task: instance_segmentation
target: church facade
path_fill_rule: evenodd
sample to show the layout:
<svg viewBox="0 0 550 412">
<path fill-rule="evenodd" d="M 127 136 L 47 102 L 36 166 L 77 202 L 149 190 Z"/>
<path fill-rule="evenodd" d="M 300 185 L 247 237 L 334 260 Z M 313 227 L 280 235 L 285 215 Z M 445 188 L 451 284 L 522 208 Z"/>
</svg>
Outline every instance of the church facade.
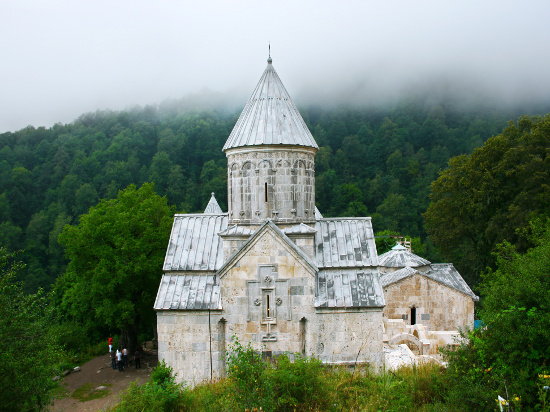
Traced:
<svg viewBox="0 0 550 412">
<path fill-rule="evenodd" d="M 387 305 L 370 217 L 324 219 L 315 206 L 315 156 L 318 146 L 274 69 L 270 58 L 263 74 L 223 148 L 228 160 L 228 213 L 222 211 L 213 195 L 203 214 L 176 214 L 164 263 L 164 272 L 154 305 L 157 315 L 159 357 L 175 370 L 179 379 L 194 385 L 204 380 L 223 376 L 227 351 L 234 339 L 253 346 L 267 357 L 289 352 L 317 357 L 327 364 L 370 365 L 376 369 L 383 365 L 384 309 Z"/>
</svg>

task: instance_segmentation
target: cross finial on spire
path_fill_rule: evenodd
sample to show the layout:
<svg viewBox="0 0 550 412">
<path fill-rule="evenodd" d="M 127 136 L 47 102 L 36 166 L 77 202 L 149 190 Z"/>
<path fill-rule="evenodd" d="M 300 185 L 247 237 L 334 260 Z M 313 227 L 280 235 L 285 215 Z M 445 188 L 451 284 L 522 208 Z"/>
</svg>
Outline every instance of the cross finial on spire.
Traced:
<svg viewBox="0 0 550 412">
<path fill-rule="evenodd" d="M 271 65 L 272 61 L 270 54 L 270 42 L 268 42 L 268 51 L 269 51 L 268 56 L 268 60 L 267 61 L 269 65 L 270 63 Z"/>
</svg>

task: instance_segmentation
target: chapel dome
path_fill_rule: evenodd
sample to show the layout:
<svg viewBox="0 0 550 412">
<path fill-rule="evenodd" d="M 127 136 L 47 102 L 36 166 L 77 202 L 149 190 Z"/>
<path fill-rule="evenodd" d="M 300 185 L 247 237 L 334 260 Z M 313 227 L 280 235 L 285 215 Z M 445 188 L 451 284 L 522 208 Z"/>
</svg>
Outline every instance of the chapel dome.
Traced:
<svg viewBox="0 0 550 412">
<path fill-rule="evenodd" d="M 296 145 L 318 149 L 318 146 L 300 114 L 272 65 L 272 60 L 270 56 L 266 68 L 251 96 L 244 108 L 222 150 L 225 152 L 229 149 L 246 146 L 273 145 Z"/>
<path fill-rule="evenodd" d="M 422 266 L 429 265 L 431 262 L 411 252 L 401 244 L 398 244 L 389 251 L 379 256 L 379 266 L 384 267 L 398 268 L 411 267 L 418 267 Z"/>
</svg>

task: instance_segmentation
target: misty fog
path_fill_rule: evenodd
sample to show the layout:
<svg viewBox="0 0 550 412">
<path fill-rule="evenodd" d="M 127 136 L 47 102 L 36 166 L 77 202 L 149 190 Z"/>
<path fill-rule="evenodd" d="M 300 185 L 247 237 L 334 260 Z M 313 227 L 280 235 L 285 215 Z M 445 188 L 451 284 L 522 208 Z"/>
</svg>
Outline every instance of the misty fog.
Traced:
<svg viewBox="0 0 550 412">
<path fill-rule="evenodd" d="M 366 2 L 362 1 L 282 1 L 275 3 L 236 1 L 175 2 L 167 0 L 152 3 L 142 0 L 131 2 L 102 0 L 87 4 L 65 0 L 41 1 L 4 2 L 0 9 L 0 50 L 4 64 L 0 65 L 0 132 L 17 130 L 28 125 L 51 127 L 55 122 L 69 123 L 83 113 L 104 109 L 120 110 L 133 105 L 161 104 L 187 96 L 187 100 L 238 110 L 245 103 L 265 68 L 269 41 L 274 66 L 296 104 L 377 106 L 386 105 L 411 95 L 433 101 L 448 99 L 466 107 L 480 105 L 534 108 L 548 106 L 550 99 L 550 31 L 548 23 L 550 3 L 542 0 L 523 3 L 512 1 L 459 2 L 417 1 Z"/>
</svg>

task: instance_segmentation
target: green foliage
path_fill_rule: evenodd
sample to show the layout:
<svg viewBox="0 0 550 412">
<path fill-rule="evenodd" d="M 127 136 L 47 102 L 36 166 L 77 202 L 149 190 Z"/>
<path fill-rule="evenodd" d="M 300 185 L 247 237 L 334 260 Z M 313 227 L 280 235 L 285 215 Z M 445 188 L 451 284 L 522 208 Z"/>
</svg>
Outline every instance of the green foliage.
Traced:
<svg viewBox="0 0 550 412">
<path fill-rule="evenodd" d="M 166 412 L 184 410 L 187 400 L 187 391 L 183 386 L 175 383 L 175 377 L 171 368 L 162 361 L 154 370 L 149 381 L 141 386 L 136 382 L 132 383 L 122 396 L 120 403 L 110 410 L 114 412 L 156 411 Z"/>
<path fill-rule="evenodd" d="M 199 386 L 189 393 L 189 410 L 216 411 L 220 410 L 233 411 L 254 410 L 273 411 L 330 410 L 332 397 L 327 381 L 327 371 L 319 360 L 298 355 L 281 355 L 275 360 L 262 359 L 262 355 L 249 344 L 245 347 L 235 338 L 228 355 L 227 379 L 221 382 L 216 382 Z"/>
<path fill-rule="evenodd" d="M 273 399 L 258 398 L 252 407 L 248 407 L 244 404 L 242 395 L 236 391 L 234 378 L 230 377 L 224 380 L 203 384 L 187 392 L 189 402 L 184 410 L 195 411 L 261 411 L 272 410 L 277 412 L 328 411 L 332 412 L 357 410 L 369 412 L 388 411 L 416 412 L 421 411 L 450 411 L 454 409 L 447 409 L 443 402 L 446 390 L 443 371 L 440 367 L 429 365 L 410 368 L 403 368 L 397 371 L 374 374 L 367 370 L 357 370 L 352 372 L 344 368 L 329 369 L 316 359 L 297 356 L 293 361 L 291 356 L 283 355 L 273 362 L 262 362 L 260 378 L 272 388 Z M 258 354 L 248 348 L 237 349 L 240 359 L 239 364 L 251 371 L 251 367 L 242 364 L 252 362 L 252 369 L 256 370 L 261 369 L 255 365 L 260 362 Z M 256 379 L 248 381 L 250 387 L 253 391 L 257 384 Z M 243 382 L 248 378 L 243 376 Z"/>
<path fill-rule="evenodd" d="M 50 325 L 55 321 L 53 310 L 42 291 L 32 295 L 24 294 L 21 283 L 14 283 L 16 272 L 21 269 L 21 264 L 15 261 L 13 255 L 6 253 L 5 248 L 0 248 L 0 389 L 0 409 L 4 411 L 15 411 L 42 410 L 47 407 L 52 395 L 51 391 L 58 385 L 51 380 L 56 373 L 56 366 L 60 356 L 60 347 L 56 345 L 56 338 Z"/>
<path fill-rule="evenodd" d="M 40 286 L 49 289 L 68 263 L 56 238 L 66 224 L 77 225 L 80 217 L 101 199 L 115 199 L 119 191 L 131 184 L 139 186 L 148 181 L 154 181 L 157 193 L 182 212 L 202 212 L 213 190 L 222 209 L 226 210 L 227 184 L 226 158 L 221 150 L 239 114 L 222 109 L 197 111 L 194 101 L 181 101 L 156 108 L 150 106 L 123 112 L 100 111 L 83 115 L 72 124 L 57 124 L 50 129 L 29 127 L 16 132 L 0 134 L 0 239 L 11 251 L 26 249 L 21 258 L 27 265 L 19 275 L 24 280 L 27 291 L 36 291 Z M 450 156 L 470 152 L 506 125 L 506 120 L 518 116 L 517 112 L 499 113 L 479 109 L 459 110 L 446 102 L 426 104 L 424 100 L 407 99 L 390 108 L 374 108 L 363 110 L 345 108 L 323 109 L 309 106 L 300 110 L 321 149 L 316 156 L 316 200 L 320 211 L 327 217 L 335 216 L 372 215 L 375 230 L 390 229 L 416 237 L 425 237 L 421 215 L 429 204 L 429 185 L 437 176 L 438 170 L 445 167 Z"/>
<path fill-rule="evenodd" d="M 383 230 L 385 231 L 375 232 L 375 240 L 378 256 L 392 249 L 396 244 L 402 240 L 407 240 L 411 242 L 411 246 L 412 252 L 422 257 L 425 257 L 427 252 L 427 248 L 425 244 L 423 244 L 420 237 L 416 237 L 412 238 L 409 236 L 401 234 L 391 230 Z"/>
<path fill-rule="evenodd" d="M 241 345 L 236 338 L 230 349 L 228 356 L 228 363 L 227 374 L 232 384 L 235 395 L 235 400 L 240 407 L 249 409 L 262 407 L 267 412 L 273 411 L 275 406 L 275 394 L 273 384 L 267 372 L 271 365 L 263 360 L 260 354 L 249 344 L 245 347 Z"/>
<path fill-rule="evenodd" d="M 537 410 L 536 406 L 540 399 L 539 389 L 537 385 L 538 375 L 545 374 L 550 363 L 550 331 L 548 327 L 550 320 L 550 296 L 548 292 L 550 285 L 550 224 L 539 221 L 531 225 L 533 234 L 529 240 L 537 245 L 524 253 L 519 253 L 507 243 L 500 246 L 497 261 L 497 269 L 489 272 L 484 276 L 481 286 L 486 296 L 481 316 L 487 327 L 463 333 L 466 339 L 457 350 L 448 354 L 450 362 L 449 375 L 452 389 L 449 400 L 458 404 L 467 392 L 469 410 L 486 410 L 494 401 L 498 395 L 508 398 L 518 397 L 521 401 L 521 406 L 530 410 Z"/>
<path fill-rule="evenodd" d="M 291 357 L 286 354 L 277 357 L 275 367 L 269 370 L 270 377 L 276 390 L 276 394 L 275 398 L 278 411 L 290 411 L 298 408 L 302 409 L 325 410 L 329 408 L 330 393 L 326 384 L 327 380 L 325 371 L 321 361 L 314 358 L 297 355 Z"/>
<path fill-rule="evenodd" d="M 493 137 L 469 156 L 463 155 L 450 159 L 449 166 L 432 185 L 431 204 L 424 215 L 428 232 L 446 259 L 455 263 L 468 282 L 476 283 L 479 275 L 487 266 L 494 267 L 495 260 L 492 254 L 497 244 L 508 241 L 524 251 L 532 245 L 518 228 L 528 228 L 528 222 L 540 215 L 550 215 L 550 148 L 550 114 L 543 117 L 520 117 L 516 125 L 511 122 L 500 135 Z"/>
<path fill-rule="evenodd" d="M 101 389 L 97 389 L 97 386 L 91 383 L 87 382 L 75 390 L 71 395 L 71 397 L 80 401 L 81 402 L 86 402 L 91 400 L 103 398 L 109 395 L 110 391 L 109 387 L 113 384 L 105 384 L 99 385 L 105 387 Z"/>
<path fill-rule="evenodd" d="M 157 366 L 152 372 L 151 377 L 152 382 L 161 386 L 167 386 L 175 384 L 175 377 L 173 373 L 173 369 L 171 367 L 167 366 L 164 360 L 161 360 Z"/>
<path fill-rule="evenodd" d="M 128 334 L 130 350 L 135 347 L 141 323 L 150 325 L 154 317 L 152 306 L 162 272 L 162 265 L 172 221 L 172 212 L 165 199 L 155 194 L 152 184 L 144 184 L 139 190 L 132 185 L 119 193 L 116 199 L 102 201 L 81 218 L 78 226 L 66 226 L 58 239 L 66 248 L 66 254 L 70 261 L 66 273 L 58 279 L 55 290 L 57 303 L 66 320 L 75 322 L 86 329 L 92 341 L 101 340 L 112 328 L 119 328 Z"/>
</svg>

